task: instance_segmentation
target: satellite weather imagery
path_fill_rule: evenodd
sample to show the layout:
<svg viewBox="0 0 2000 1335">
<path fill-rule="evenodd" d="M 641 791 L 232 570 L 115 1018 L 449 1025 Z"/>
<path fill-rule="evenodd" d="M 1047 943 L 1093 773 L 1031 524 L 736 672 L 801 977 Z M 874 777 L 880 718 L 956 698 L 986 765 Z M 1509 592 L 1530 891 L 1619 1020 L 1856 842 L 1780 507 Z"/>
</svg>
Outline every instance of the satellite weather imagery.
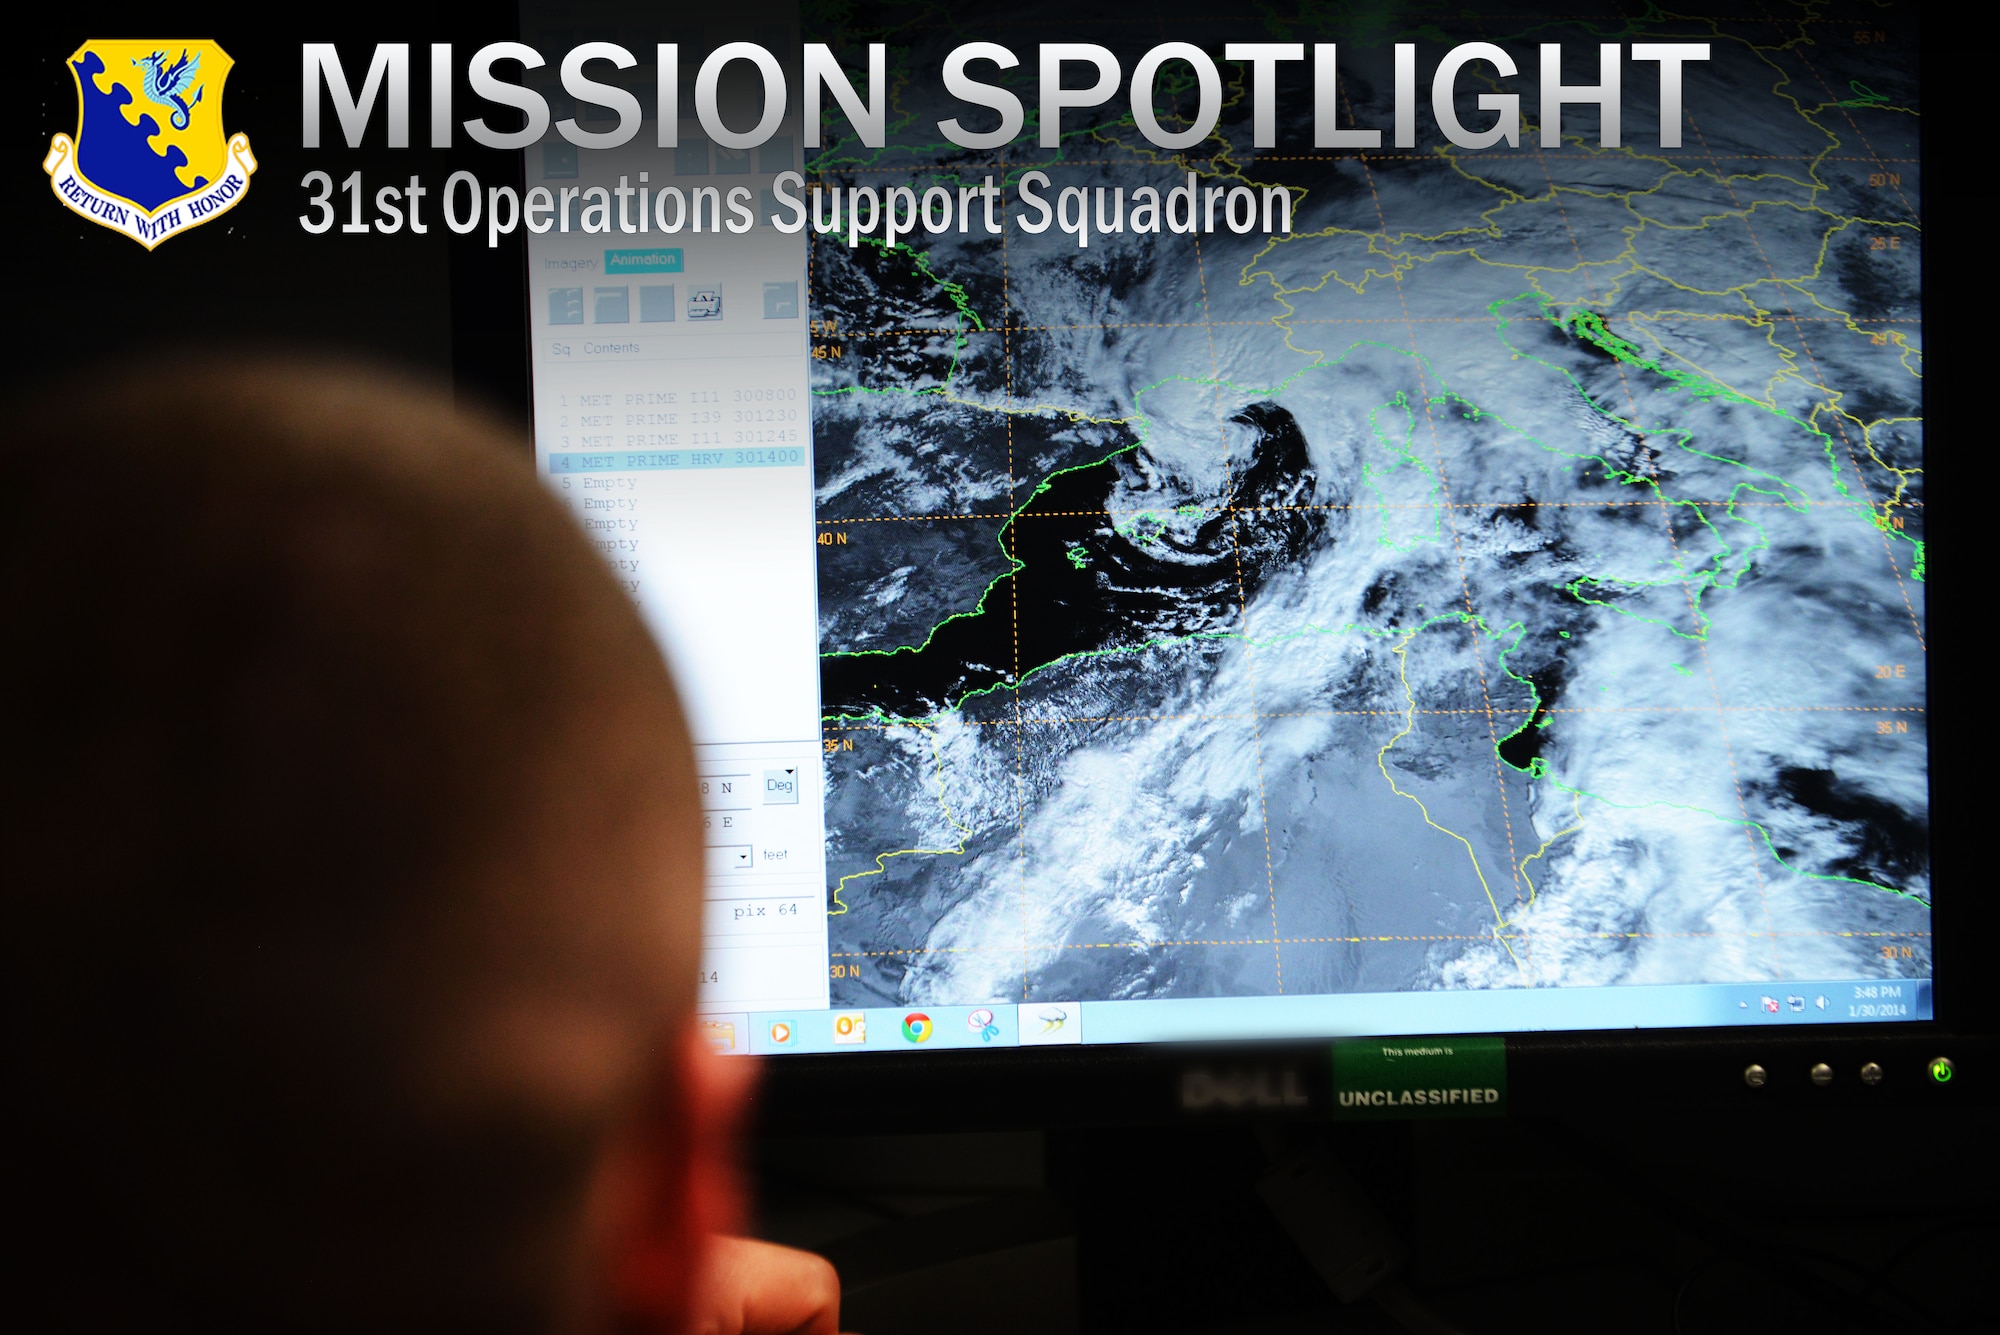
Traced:
<svg viewBox="0 0 2000 1335">
<path fill-rule="evenodd" d="M 888 147 L 866 148 L 837 113 L 807 175 L 824 188 L 1001 186 L 1006 231 L 811 241 L 810 273 L 833 1004 L 849 1006 L 1920 976 L 1930 973 L 1916 34 L 1911 14 L 1875 4 L 1778 4 L 1703 14 L 1566 5 L 1561 16 L 1357 4 L 1080 18 L 1074 8 L 993 18 L 930 4 L 805 9 L 805 26 L 889 44 Z M 1380 127 L 1383 148 L 1316 148 L 1310 62 L 1294 65 L 1276 101 L 1277 148 L 1255 149 L 1247 68 L 1220 59 L 1225 106 L 1206 140 L 1174 152 L 1140 135 L 1126 97 L 1062 117 L 1059 147 L 1037 147 L 1034 42 L 1099 42 L 1131 65 L 1157 42 L 1337 42 L 1341 128 Z M 1023 231 L 1020 184 L 1030 171 L 1096 198 L 1185 185 L 1283 188 L 1291 229 L 1206 230 Z M 1679 148 L 1661 148 L 1657 67 L 1626 62 L 1622 146 L 1603 146 L 1595 108 L 1568 109 L 1560 147 L 1540 147 L 1535 53 L 1563 42 L 1572 83 L 1594 82 L 1598 42 L 1708 42 L 1711 59 L 1687 66 Z M 1028 107 L 1013 143 L 981 152 L 944 141 L 939 119 L 993 126 L 935 86 L 945 52 L 969 40 L 1011 44 L 1023 61 L 1002 77 Z M 1469 64 L 1457 81 L 1458 119 L 1483 129 L 1494 92 L 1521 96 L 1520 147 L 1457 148 L 1431 115 L 1428 77 L 1451 45 L 1474 40 L 1512 52 L 1519 74 Z M 1391 148 L 1394 43 L 1415 43 L 1422 90 L 1415 147 Z M 1198 91 L 1161 74 L 1159 123 L 1186 126 Z"/>
</svg>

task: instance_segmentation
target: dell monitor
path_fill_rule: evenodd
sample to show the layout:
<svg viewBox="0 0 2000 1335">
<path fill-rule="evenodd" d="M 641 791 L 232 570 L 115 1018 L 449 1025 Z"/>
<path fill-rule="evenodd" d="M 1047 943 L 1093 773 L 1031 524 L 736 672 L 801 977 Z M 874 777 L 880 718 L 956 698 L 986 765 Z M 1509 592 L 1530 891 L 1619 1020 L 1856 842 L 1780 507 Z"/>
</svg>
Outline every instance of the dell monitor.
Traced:
<svg viewBox="0 0 2000 1335">
<path fill-rule="evenodd" d="M 1927 554 L 1920 123 L 1914 16 L 1887 10 L 1865 42 L 1785 43 L 1770 21 L 1620 16 L 1314 24 L 1167 10 L 1145 27 L 1063 11 L 847 11 L 835 33 L 783 6 L 685 29 L 624 14 L 595 92 L 558 71 L 587 14 L 523 17 L 558 124 L 526 151 L 522 191 L 535 461 L 651 624 L 678 678 L 697 744 L 708 866 L 701 1023 L 718 1051 L 769 1056 L 774 1090 L 981 1088 L 1032 1070 L 1014 1106 L 1045 1116 L 1047 1083 L 1157 1067 L 1193 1044 L 1320 1053 L 1328 1040 L 1450 1037 L 1562 1083 L 1642 1054 L 1699 1052 L 1714 1097 L 1893 1097 L 1957 1077 L 1941 1051 L 1931 876 L 1931 559 Z M 1235 1086 L 1240 1102 L 1337 1107 L 1338 1060 L 1297 1080 Z"/>
</svg>

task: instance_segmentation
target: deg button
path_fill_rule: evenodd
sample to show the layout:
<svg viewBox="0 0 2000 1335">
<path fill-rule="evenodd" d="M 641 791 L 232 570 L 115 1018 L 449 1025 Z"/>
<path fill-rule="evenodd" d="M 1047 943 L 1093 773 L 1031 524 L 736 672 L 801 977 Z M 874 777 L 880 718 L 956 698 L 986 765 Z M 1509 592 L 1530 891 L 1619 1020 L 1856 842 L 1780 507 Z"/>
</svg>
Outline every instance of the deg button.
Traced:
<svg viewBox="0 0 2000 1335">
<path fill-rule="evenodd" d="M 796 766 L 782 769 L 767 769 L 763 771 L 763 790 L 762 801 L 764 805 L 796 805 L 799 801 L 799 774 Z"/>
</svg>

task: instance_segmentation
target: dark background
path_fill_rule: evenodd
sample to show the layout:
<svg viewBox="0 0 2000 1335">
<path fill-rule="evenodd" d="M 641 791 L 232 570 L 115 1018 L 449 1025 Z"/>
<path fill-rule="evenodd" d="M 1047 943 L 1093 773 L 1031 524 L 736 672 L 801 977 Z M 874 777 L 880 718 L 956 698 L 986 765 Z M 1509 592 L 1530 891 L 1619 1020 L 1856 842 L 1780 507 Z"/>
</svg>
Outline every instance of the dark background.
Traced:
<svg viewBox="0 0 2000 1335">
<path fill-rule="evenodd" d="M 489 251 L 482 231 L 461 238 L 444 227 L 435 192 L 452 170 L 471 170 L 487 184 L 519 184 L 520 155 L 481 149 L 461 132 L 449 152 L 427 148 L 427 43 L 448 40 L 461 52 L 518 35 L 513 6 L 466 7 L 423 3 L 285 6 L 222 3 L 179 9 L 108 3 L 69 23 L 39 14 L 19 47 L 21 83 L 7 135 L 8 231 L 19 316 L 11 371 L 25 378 L 142 355 L 289 353 L 363 358 L 455 386 L 517 416 L 527 449 L 525 278 L 518 244 Z M 77 98 L 66 58 L 88 38 L 155 34 L 217 39 L 234 60 L 223 98 L 225 132 L 247 132 L 258 166 L 245 201 L 214 222 L 182 231 L 152 252 L 59 206 L 38 166 L 54 133 L 77 134 Z M 388 150 L 379 112 L 361 149 L 347 150 L 329 110 L 321 150 L 301 149 L 300 45 L 307 41 L 337 43 L 357 84 L 377 41 L 409 41 L 412 50 L 412 148 Z M 309 194 L 299 183 L 310 170 L 326 170 L 336 184 L 359 169 L 369 190 L 423 176 L 428 234 L 309 235 L 298 223 Z M 455 106 L 472 105 L 461 61 Z"/>
<path fill-rule="evenodd" d="M 896 1117 L 897 1087 L 858 1062 L 836 1079 L 779 1084 L 765 1099 L 768 1129 L 754 1145 L 760 1231 L 834 1256 L 849 1287 L 849 1324 L 882 1335 L 905 1331 L 1931 1331 L 1989 1326 L 1999 1315 L 1988 1268 L 2000 1189 L 1991 1107 L 1815 1106 L 1810 1099 L 1733 1104 L 1686 1097 L 1690 1067 L 1653 1037 L 1635 1037 L 1615 1065 L 1573 1055 L 1554 1095 L 1503 1121 L 1345 1126 L 1158 1120 L 1160 1107 L 1039 1068 L 1008 1069 L 1012 1094 L 970 1080 Z M 507 413 L 528 448 L 524 282 L 520 249 L 450 234 L 434 212 L 429 235 L 308 235 L 299 225 L 305 172 L 362 170 L 372 186 L 468 168 L 490 184 L 519 180 L 517 155 L 415 148 L 299 148 L 299 43 L 339 41 L 357 73 L 377 40 L 413 43 L 414 138 L 423 139 L 424 43 L 447 39 L 464 50 L 515 34 L 513 7 L 359 6 L 302 13 L 220 4 L 189 12 L 102 4 L 74 23 L 39 16 L 16 46 L 19 82 L 5 142 L 8 259 L 13 271 L 12 393 L 34 395 L 47 380 L 149 356 L 290 353 L 370 359 Z M 1983 619 L 1971 612 L 1983 553 L 1952 534 L 1977 529 L 1975 470 L 1992 434 L 1979 415 L 1983 331 L 1947 338 L 1984 298 L 1978 215 L 1976 160 L 1954 154 L 1991 115 L 1940 51 L 1925 51 L 1926 157 L 1935 163 L 1924 247 L 1930 295 L 1926 386 L 1931 452 L 1932 726 L 1941 1010 L 1949 1029 L 1991 1033 L 1985 985 L 1992 913 L 1976 858 L 1985 826 Z M 221 220 L 178 234 L 153 253 L 60 207 L 38 167 L 54 132 L 75 133 L 76 101 L 65 59 L 87 37 L 211 35 L 235 58 L 223 105 L 226 129 L 247 132 L 260 165 L 246 200 Z M 1282 1222 L 1257 1187 L 1287 1174 L 1317 1190 L 1323 1234 Z M 1322 1272 L 1352 1262 L 1398 1273 L 1388 1287 L 1344 1305 Z"/>
</svg>

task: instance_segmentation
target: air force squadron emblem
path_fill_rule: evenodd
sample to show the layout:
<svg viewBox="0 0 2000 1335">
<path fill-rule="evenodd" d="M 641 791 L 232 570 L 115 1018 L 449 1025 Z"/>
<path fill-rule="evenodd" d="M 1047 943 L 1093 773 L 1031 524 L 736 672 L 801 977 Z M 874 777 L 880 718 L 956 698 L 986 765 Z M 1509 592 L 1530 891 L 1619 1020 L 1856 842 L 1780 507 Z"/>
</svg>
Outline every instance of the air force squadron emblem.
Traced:
<svg viewBox="0 0 2000 1335">
<path fill-rule="evenodd" d="M 93 222 L 128 235 L 149 250 L 181 231 L 213 220 L 242 200 L 256 166 L 246 134 L 225 135 L 222 118 L 222 88 L 233 61 L 215 42 L 199 40 L 91 41 L 79 48 L 69 60 L 79 98 L 79 126 L 75 139 L 57 133 L 43 165 L 58 198 L 70 209 Z"/>
</svg>

